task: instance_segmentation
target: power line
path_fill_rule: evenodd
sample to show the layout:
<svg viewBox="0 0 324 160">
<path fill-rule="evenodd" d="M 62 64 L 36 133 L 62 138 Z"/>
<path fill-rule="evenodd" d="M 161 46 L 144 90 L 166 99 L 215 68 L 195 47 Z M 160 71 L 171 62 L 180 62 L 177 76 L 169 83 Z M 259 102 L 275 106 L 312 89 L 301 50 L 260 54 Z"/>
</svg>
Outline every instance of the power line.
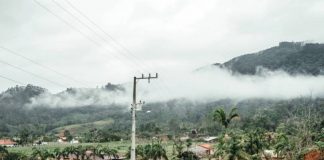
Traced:
<svg viewBox="0 0 324 160">
<path fill-rule="evenodd" d="M 22 85 L 26 85 L 23 83 L 10 78 L 0 75 L 0 77 L 9 81 L 11 81 L 15 83 L 21 84 Z"/>
<path fill-rule="evenodd" d="M 43 68 L 47 70 L 57 74 L 57 75 L 61 75 L 60 76 L 73 81 L 84 85 L 89 86 L 84 83 L 71 77 L 53 69 L 36 61 L 29 58 L 20 54 L 17 52 L 10 49 L 6 47 L 0 46 L 0 48 L 6 51 L 8 52 L 6 53 L 10 53 L 17 56 L 29 61 L 30 62 Z"/>
<path fill-rule="evenodd" d="M 52 0 L 56 5 L 68 14 L 73 18 L 79 22 L 79 23 L 87 28 L 92 32 L 99 38 L 105 42 L 106 42 L 108 46 L 110 44 L 105 37 L 101 35 L 94 29 L 90 26 L 84 22 L 79 18 L 63 6 L 55 0 Z M 116 50 L 118 52 L 124 56 L 127 57 L 127 55 L 122 52 L 120 52 L 120 49 L 114 45 L 112 45 Z M 110 39 L 112 39 L 115 43 L 119 43 L 115 41 L 109 34 L 105 33 L 106 34 L 108 35 Z M 140 66 L 140 64 L 136 62 L 134 63 L 137 63 L 133 66 Z M 92 23 L 91 21 L 90 23 Z M 139 69 L 141 69 L 140 67 Z"/>
<path fill-rule="evenodd" d="M 69 88 L 67 87 L 66 87 L 63 85 L 48 79 L 38 75 L 34 73 L 27 70 L 21 68 L 17 66 L 11 64 L 7 62 L 0 60 L 0 63 L 4 64 L 16 69 L 29 74 L 33 76 L 48 82 L 53 84 L 64 88 Z"/>
<path fill-rule="evenodd" d="M 42 8 L 48 12 L 53 15 L 61 21 L 76 31 L 88 40 L 96 45 L 100 47 L 102 47 L 108 52 L 114 53 L 112 51 L 108 50 L 107 49 L 105 46 L 104 48 L 103 45 L 94 40 L 86 34 L 81 31 L 81 30 L 74 26 L 72 24 L 65 20 L 61 17 L 55 13 L 53 12 L 48 8 L 36 0 L 34 0 L 35 3 Z M 115 58 L 121 62 L 122 63 L 124 62 L 119 58 L 115 56 L 113 56 Z M 110 56 L 111 56 L 113 55 L 107 54 Z M 132 68 L 133 68 L 133 66 L 129 66 Z M 127 65 L 129 65 L 128 63 Z"/>
<path fill-rule="evenodd" d="M 118 46 L 135 59 L 139 60 L 138 57 L 135 56 L 129 49 L 119 42 L 111 35 L 108 33 L 99 25 L 91 19 L 85 14 L 80 10 L 73 4 L 68 0 L 65 0 L 69 6 L 70 6 L 77 12 L 87 20 L 98 29 L 108 37 Z M 54 1 L 56 0 L 52 0 Z M 75 15 L 74 17 L 76 17 Z M 143 64 L 142 62 L 141 64 Z"/>
<path fill-rule="evenodd" d="M 133 52 L 126 47 L 115 39 L 113 36 L 108 33 L 94 21 L 90 18 L 73 4 L 69 0 L 65 0 L 70 7 L 72 8 L 87 20 L 105 35 L 110 39 L 118 46 L 123 50 L 135 60 L 139 61 L 139 64 L 137 63 L 144 71 L 148 72 L 145 68 L 148 66 L 144 64 L 146 63 L 140 62 L 143 60 L 141 60 L 133 54 Z M 80 23 L 85 24 L 87 28 L 90 28 L 93 32 L 97 34 L 94 30 L 84 23 L 76 16 L 74 15 L 57 2 L 55 1 L 57 0 L 51 0 L 54 2 L 62 9 L 69 13 L 71 16 L 76 18 Z M 162 87 L 160 87 L 164 89 L 168 92 L 170 92 L 168 88 L 163 80 L 160 81 L 164 84 L 166 88 Z M 118 51 L 118 49 L 114 46 L 118 52 L 119 52 L 124 55 L 122 52 Z M 99 36 L 101 37 L 102 36 L 98 35 Z M 144 67 L 141 67 L 142 66 Z"/>
<path fill-rule="evenodd" d="M 97 24 L 78 9 L 74 6 L 71 2 L 67 1 L 70 6 L 82 16 L 86 19 L 92 24 L 97 27 L 100 31 L 104 33 L 104 35 L 108 37 L 114 42 L 112 46 L 116 49 L 116 51 L 122 54 L 123 56 L 128 57 L 127 55 L 122 52 L 121 52 L 120 48 L 128 54 L 131 55 L 134 60 L 135 65 L 135 68 L 139 67 L 144 71 L 148 71 L 143 67 L 143 63 L 137 63 L 138 58 L 128 49 L 120 43 L 109 34 L 106 32 Z M 54 0 L 52 0 L 56 5 L 80 23 L 80 24 L 84 26 L 109 45 L 110 43 L 103 37 L 99 34 L 91 27 L 64 7 L 60 4 Z M 102 46 L 102 45 L 89 37 L 76 27 L 71 24 L 53 12 L 45 6 L 41 4 L 36 0 L 34 0 L 34 2 L 47 11 L 52 14 L 60 20 L 66 24 L 73 29 L 78 31 L 80 34 L 84 36 L 89 40 L 97 45 Z M 170 92 L 167 87 L 162 87 L 158 84 L 159 87 L 164 91 Z M 121 47 L 119 48 L 114 45 Z M 103 48 L 106 49 L 108 48 Z"/>
</svg>

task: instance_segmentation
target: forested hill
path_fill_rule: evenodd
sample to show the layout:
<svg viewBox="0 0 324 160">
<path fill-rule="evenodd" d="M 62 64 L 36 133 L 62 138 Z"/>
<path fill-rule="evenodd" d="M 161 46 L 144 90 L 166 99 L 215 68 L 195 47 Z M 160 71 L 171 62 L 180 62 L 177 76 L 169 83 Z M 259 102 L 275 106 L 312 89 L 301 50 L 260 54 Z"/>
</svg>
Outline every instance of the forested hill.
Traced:
<svg viewBox="0 0 324 160">
<path fill-rule="evenodd" d="M 296 132 L 292 129 L 298 130 L 299 123 L 296 123 L 296 116 L 302 119 L 306 118 L 304 113 L 309 113 L 314 117 L 313 128 L 314 133 L 319 133 L 320 129 L 324 126 L 323 116 L 324 112 L 324 99 L 320 98 L 315 99 L 310 97 L 295 98 L 297 99 L 283 100 L 257 99 L 249 99 L 238 101 L 226 99 L 199 102 L 186 99 L 175 99 L 164 102 L 148 103 L 143 106 L 143 111 L 137 112 L 138 136 L 144 138 L 149 138 L 158 134 L 184 135 L 193 129 L 197 129 L 200 134 L 211 135 L 216 135 L 222 131 L 221 126 L 213 121 L 212 114 L 215 109 L 222 108 L 229 111 L 232 106 L 236 106 L 240 115 L 240 121 L 234 125 L 236 128 L 243 129 L 258 127 L 270 131 L 276 130 L 283 123 L 287 123 L 288 128 Z M 41 96 L 44 94 L 49 94 L 47 90 L 36 86 L 29 85 L 27 86 L 18 86 L 11 88 L 0 94 L 0 137 L 12 137 L 16 136 L 20 137 L 28 133 L 30 143 L 42 136 L 50 137 L 52 141 L 56 140 L 56 134 L 66 129 L 70 131 L 74 136 L 79 136 L 83 137 L 82 141 L 87 142 L 105 142 L 110 141 L 111 135 L 117 139 L 129 139 L 131 120 L 130 110 L 127 106 L 113 103 L 106 105 L 91 104 L 87 105 L 65 106 L 51 106 L 51 104 L 45 104 L 31 107 L 25 104 L 30 103 L 33 98 Z M 114 92 L 117 90 L 123 90 L 121 86 L 110 84 L 101 88 L 97 88 L 82 90 L 80 92 L 89 91 L 89 97 L 97 90 L 105 92 Z M 55 95 L 61 96 L 78 95 L 80 90 L 74 89 L 68 89 Z M 88 101 L 87 96 L 80 96 L 84 101 Z M 98 136 L 91 136 L 95 130 Z"/>
<path fill-rule="evenodd" d="M 108 93 L 113 93 L 117 91 L 123 92 L 124 88 L 120 85 L 116 85 L 108 83 L 108 84 L 100 88 L 89 88 L 85 89 L 71 88 L 66 89 L 66 90 L 56 94 L 51 94 L 47 89 L 32 85 L 12 87 L 1 93 L 0 94 L 0 136 L 13 136 L 20 130 L 26 128 L 33 131 L 36 134 L 43 134 L 55 128 L 67 125 L 92 122 L 107 119 L 107 115 L 113 116 L 117 112 L 122 114 L 125 108 L 121 107 L 115 107 L 119 105 L 113 104 L 106 105 L 94 104 L 91 105 L 87 104 L 78 103 L 74 106 L 67 106 L 62 103 L 57 103 L 62 105 L 56 105 L 55 107 L 51 106 L 50 102 L 41 104 L 36 106 L 29 106 L 33 99 L 43 95 L 49 95 L 49 97 L 56 97 L 60 102 L 69 97 L 75 98 L 77 102 L 80 98 L 86 101 L 91 98 L 98 99 L 99 94 Z"/>
<path fill-rule="evenodd" d="M 280 42 L 279 45 L 256 53 L 246 54 L 232 59 L 222 64 L 219 63 L 213 64 L 227 69 L 234 73 L 253 75 L 258 74 L 259 68 L 265 68 L 271 71 L 281 70 L 285 71 L 290 74 L 294 75 L 299 74 L 304 74 L 317 76 L 318 75 L 324 75 L 324 44 L 314 43 L 292 42 Z"/>
</svg>

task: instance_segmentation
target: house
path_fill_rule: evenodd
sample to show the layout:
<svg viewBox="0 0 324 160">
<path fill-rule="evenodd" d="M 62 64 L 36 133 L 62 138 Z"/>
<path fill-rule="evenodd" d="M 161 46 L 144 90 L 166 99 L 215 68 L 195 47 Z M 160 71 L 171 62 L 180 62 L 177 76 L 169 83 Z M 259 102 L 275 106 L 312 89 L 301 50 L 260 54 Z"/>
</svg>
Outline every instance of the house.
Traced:
<svg viewBox="0 0 324 160">
<path fill-rule="evenodd" d="M 64 133 L 65 132 L 60 132 L 62 133 L 59 133 L 57 142 L 62 143 L 67 143 L 68 141 L 67 142 L 67 138 Z"/>
<path fill-rule="evenodd" d="M 274 160 L 285 159 L 283 158 L 278 156 L 276 152 L 274 151 L 276 150 L 264 150 L 261 157 L 262 160 Z"/>
<path fill-rule="evenodd" d="M 78 144 L 80 142 L 78 140 L 73 138 L 70 142 L 72 144 Z"/>
<path fill-rule="evenodd" d="M 201 144 L 194 146 L 189 149 L 189 151 L 193 152 L 194 153 L 198 156 L 201 157 L 205 157 L 214 153 L 213 148 L 211 144 Z"/>
<path fill-rule="evenodd" d="M 318 150 L 314 149 L 316 150 L 311 150 L 307 152 L 304 156 L 304 160 L 322 160 L 324 157 L 321 157 L 324 155 L 324 151 Z"/>
<path fill-rule="evenodd" d="M 57 141 L 57 142 L 62 143 L 66 143 L 67 142 L 67 138 L 63 136 L 62 137 L 60 136 Z"/>
<path fill-rule="evenodd" d="M 190 136 L 183 136 L 185 137 L 180 137 L 180 141 L 186 141 L 191 138 L 188 137 Z"/>
<path fill-rule="evenodd" d="M 18 144 L 10 139 L 0 139 L 0 146 L 13 147 L 17 145 Z"/>
<path fill-rule="evenodd" d="M 157 135 L 156 138 L 158 138 L 160 140 L 164 141 L 168 141 L 173 138 L 172 137 L 172 136 L 165 134 L 159 134 L 161 135 Z"/>
</svg>

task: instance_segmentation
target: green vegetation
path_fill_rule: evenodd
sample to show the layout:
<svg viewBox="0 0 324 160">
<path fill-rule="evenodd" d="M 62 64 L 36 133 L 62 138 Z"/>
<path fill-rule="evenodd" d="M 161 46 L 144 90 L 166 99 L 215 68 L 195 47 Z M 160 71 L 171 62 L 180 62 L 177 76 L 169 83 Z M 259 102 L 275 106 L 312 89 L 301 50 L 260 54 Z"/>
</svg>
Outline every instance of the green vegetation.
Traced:
<svg viewBox="0 0 324 160">
<path fill-rule="evenodd" d="M 262 67 L 272 71 L 278 70 L 282 70 L 294 75 L 296 74 L 319 75 L 324 75 L 324 54 L 323 52 L 324 48 L 324 44 L 312 43 L 303 44 L 302 42 L 281 42 L 278 46 L 274 47 L 261 51 L 257 53 L 248 54 L 237 57 L 223 64 L 214 64 L 222 68 L 226 68 L 230 70 L 235 73 L 246 74 L 255 75 L 253 74 L 258 74 L 260 67 Z"/>
<path fill-rule="evenodd" d="M 210 136 L 217 136 L 216 141 L 211 143 L 215 151 L 207 158 L 228 159 L 258 159 L 262 157 L 273 156 L 289 159 L 301 159 L 311 151 L 322 153 L 324 140 L 324 98 L 301 97 L 296 99 L 284 100 L 250 99 L 238 101 L 226 99 L 210 102 L 194 102 L 184 99 L 179 99 L 156 103 L 149 103 L 143 106 L 143 111 L 137 112 L 137 136 L 139 140 L 138 155 L 143 159 L 158 159 L 166 156 L 170 159 L 196 159 L 201 158 L 191 149 L 202 143 L 202 138 Z M 57 107 L 41 106 L 31 108 L 27 105 L 33 97 L 43 93 L 44 89 L 29 85 L 25 87 L 13 87 L 0 95 L 0 137 L 14 139 L 21 146 L 10 148 L 1 148 L 0 156 L 9 159 L 20 159 L 16 157 L 47 157 L 57 157 L 61 152 L 79 155 L 83 153 L 84 148 L 77 145 L 63 145 L 53 144 L 37 146 L 36 150 L 30 145 L 44 142 L 55 142 L 62 134 L 68 140 L 75 139 L 81 142 L 81 146 L 86 146 L 98 156 L 105 154 L 115 154 L 116 149 L 118 156 L 126 156 L 128 151 L 130 135 L 131 117 L 127 106 L 118 105 L 96 106 Z M 187 135 L 191 138 L 183 141 L 178 139 Z M 151 141 L 153 137 L 164 141 Z M 101 151 L 100 145 L 109 148 Z M 123 143 L 119 146 L 111 145 L 115 143 Z"/>
</svg>

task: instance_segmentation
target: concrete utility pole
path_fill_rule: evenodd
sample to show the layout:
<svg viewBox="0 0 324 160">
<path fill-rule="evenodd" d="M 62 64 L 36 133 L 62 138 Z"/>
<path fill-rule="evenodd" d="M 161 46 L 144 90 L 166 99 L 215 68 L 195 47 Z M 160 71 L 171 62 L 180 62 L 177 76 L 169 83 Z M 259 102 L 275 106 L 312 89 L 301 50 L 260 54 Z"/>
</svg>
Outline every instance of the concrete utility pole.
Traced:
<svg viewBox="0 0 324 160">
<path fill-rule="evenodd" d="M 136 160 L 136 155 L 135 153 L 136 149 L 136 145 L 135 141 L 136 133 L 136 115 L 137 105 L 141 105 L 143 104 L 140 100 L 140 103 L 137 103 L 136 100 L 136 88 L 137 80 L 146 79 L 148 79 L 149 84 L 150 83 L 150 79 L 154 79 L 158 78 L 158 74 L 156 72 L 156 74 L 153 78 L 150 73 L 148 77 L 143 76 L 145 75 L 143 73 L 141 77 L 134 77 L 133 81 L 133 101 L 131 109 L 132 113 L 132 125 L 131 142 L 132 140 L 131 149 L 131 160 Z"/>
</svg>

